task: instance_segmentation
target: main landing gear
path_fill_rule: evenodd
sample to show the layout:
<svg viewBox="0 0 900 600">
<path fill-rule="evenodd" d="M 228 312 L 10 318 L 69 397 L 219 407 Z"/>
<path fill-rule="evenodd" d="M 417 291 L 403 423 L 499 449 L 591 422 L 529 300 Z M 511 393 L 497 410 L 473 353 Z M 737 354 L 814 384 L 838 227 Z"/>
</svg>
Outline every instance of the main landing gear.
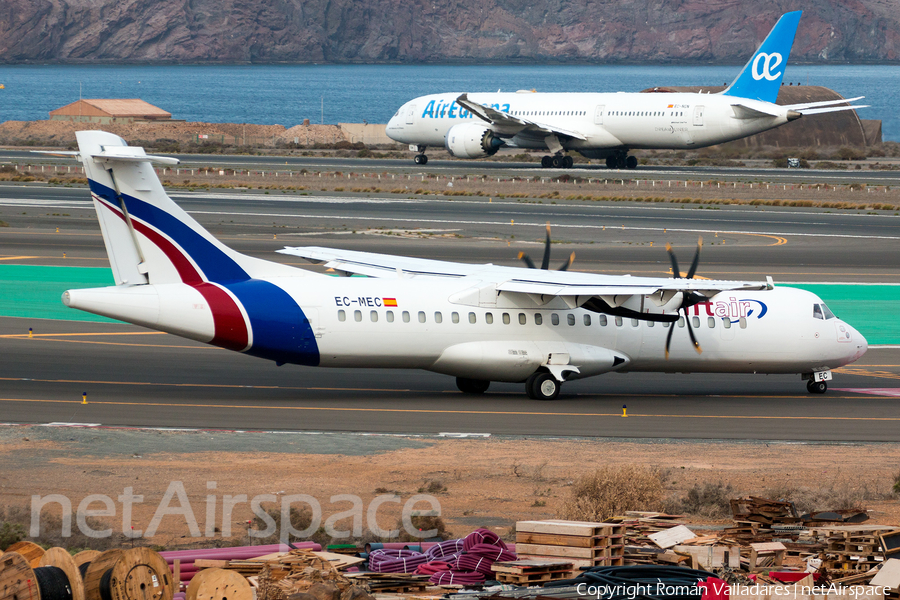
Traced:
<svg viewBox="0 0 900 600">
<path fill-rule="evenodd" d="M 554 400 L 560 394 L 561 384 L 551 373 L 540 371 L 529 376 L 525 383 L 526 393 L 530 399 L 547 400 Z"/>
<path fill-rule="evenodd" d="M 573 167 L 574 161 L 571 156 L 557 154 L 552 156 L 548 155 L 541 158 L 541 166 L 544 168 L 561 168 L 568 169 Z"/>
<path fill-rule="evenodd" d="M 490 381 L 457 377 L 456 380 L 457 386 L 460 391 L 466 394 L 480 395 L 485 393 L 489 387 Z"/>
<path fill-rule="evenodd" d="M 638 164 L 636 157 L 624 153 L 620 153 L 606 158 L 606 166 L 610 169 L 635 169 Z"/>
</svg>

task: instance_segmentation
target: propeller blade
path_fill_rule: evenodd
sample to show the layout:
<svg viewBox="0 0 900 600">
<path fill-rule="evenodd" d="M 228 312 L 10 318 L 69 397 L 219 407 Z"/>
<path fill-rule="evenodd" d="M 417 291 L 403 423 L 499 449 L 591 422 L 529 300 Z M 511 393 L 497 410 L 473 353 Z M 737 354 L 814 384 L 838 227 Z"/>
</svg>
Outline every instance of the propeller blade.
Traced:
<svg viewBox="0 0 900 600">
<path fill-rule="evenodd" d="M 519 259 L 525 262 L 528 268 L 535 269 L 536 267 L 534 263 L 530 257 L 525 253 L 520 251 L 518 255 Z"/>
<path fill-rule="evenodd" d="M 670 243 L 666 243 L 666 249 L 669 255 L 672 266 L 673 278 L 680 278 L 680 271 L 678 267 L 678 263 Z"/>
<path fill-rule="evenodd" d="M 551 247 L 550 226 L 548 222 L 546 229 L 546 236 L 544 252 L 542 260 L 541 269 L 545 270 L 549 269 Z"/>
<path fill-rule="evenodd" d="M 670 323 L 669 329 L 666 340 L 665 349 L 665 359 L 668 360 L 669 358 L 669 351 L 670 345 L 674 331 L 677 321 Z"/>
<path fill-rule="evenodd" d="M 575 256 L 575 252 L 572 252 L 569 257 L 566 263 L 565 263 L 557 270 L 562 271 L 566 271 L 574 262 Z"/>
<path fill-rule="evenodd" d="M 700 251 L 702 247 L 702 237 L 703 236 L 699 237 L 697 249 L 691 266 L 687 276 L 688 279 L 692 279 L 697 269 L 699 262 Z"/>
<path fill-rule="evenodd" d="M 702 350 L 695 336 L 686 309 L 685 311 L 685 317 L 686 325 L 688 330 L 689 336 L 698 354 L 702 354 Z"/>
</svg>

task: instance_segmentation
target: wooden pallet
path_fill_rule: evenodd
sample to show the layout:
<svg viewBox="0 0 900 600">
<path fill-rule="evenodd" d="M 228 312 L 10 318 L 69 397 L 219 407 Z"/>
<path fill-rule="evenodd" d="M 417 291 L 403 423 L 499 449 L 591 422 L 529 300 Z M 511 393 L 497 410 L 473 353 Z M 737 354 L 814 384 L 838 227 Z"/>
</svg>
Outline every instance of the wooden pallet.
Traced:
<svg viewBox="0 0 900 600">
<path fill-rule="evenodd" d="M 526 585 L 571 578 L 574 568 L 572 562 L 562 561 L 540 560 L 519 560 L 510 562 L 494 563 L 491 567 L 495 574 L 496 579 L 502 583 L 509 583 L 521 585 Z"/>
</svg>

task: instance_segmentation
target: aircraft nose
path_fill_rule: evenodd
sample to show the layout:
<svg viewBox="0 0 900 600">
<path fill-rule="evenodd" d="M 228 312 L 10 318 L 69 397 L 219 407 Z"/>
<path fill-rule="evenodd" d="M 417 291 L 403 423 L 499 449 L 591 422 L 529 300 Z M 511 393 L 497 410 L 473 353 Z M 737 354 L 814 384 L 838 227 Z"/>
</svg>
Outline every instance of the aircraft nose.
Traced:
<svg viewBox="0 0 900 600">
<path fill-rule="evenodd" d="M 849 362 L 854 362 L 861 358 L 866 352 L 868 348 L 868 343 L 865 337 L 857 330 L 849 326 L 852 332 L 852 346 L 849 353 Z"/>
</svg>

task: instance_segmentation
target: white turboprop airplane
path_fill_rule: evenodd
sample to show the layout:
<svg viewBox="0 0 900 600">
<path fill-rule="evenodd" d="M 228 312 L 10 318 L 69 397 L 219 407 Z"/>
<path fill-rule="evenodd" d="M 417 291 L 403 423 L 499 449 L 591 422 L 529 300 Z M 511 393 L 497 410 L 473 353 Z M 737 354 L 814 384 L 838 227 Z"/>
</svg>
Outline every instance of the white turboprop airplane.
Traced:
<svg viewBox="0 0 900 600">
<path fill-rule="evenodd" d="M 608 168 L 637 168 L 637 159 L 627 153 L 634 149 L 695 149 L 738 139 L 771 129 L 804 116 L 865 107 L 846 105 L 863 97 L 789 105 L 775 104 L 801 14 L 797 11 L 784 14 L 731 85 L 720 93 L 539 93 L 525 90 L 512 93 L 447 93 L 422 96 L 405 103 L 390 120 L 386 127 L 387 136 L 399 142 L 409 144 L 417 164 L 427 164 L 426 148 L 444 146 L 454 157 L 472 159 L 493 156 L 502 146 L 548 150 L 553 154 L 542 157 L 542 167 L 571 168 L 574 160 L 565 153 L 572 150 L 592 159 L 605 159 Z"/>
<path fill-rule="evenodd" d="M 824 393 L 832 370 L 859 359 L 867 349 L 867 342 L 854 328 L 834 316 L 815 294 L 766 282 L 695 280 L 699 250 L 686 276 L 681 276 L 671 250 L 674 278 L 597 275 L 567 270 L 572 258 L 559 271 L 549 270 L 549 231 L 541 269 L 466 264 L 315 247 L 288 247 L 278 252 L 325 264 L 342 275 L 359 274 L 367 277 L 335 277 L 243 255 L 223 245 L 167 196 L 151 163 L 176 164 L 177 159 L 149 156 L 113 134 L 96 131 L 77 131 L 78 153 L 86 172 L 116 286 L 65 291 L 62 299 L 67 306 L 226 348 L 276 362 L 325 367 L 371 367 L 422 369 L 455 376 L 461 392 L 485 393 L 491 381 L 524 383 L 529 398 L 555 399 L 564 381 L 618 371 L 752 373 L 796 373 L 807 379 L 809 392 Z"/>
</svg>

